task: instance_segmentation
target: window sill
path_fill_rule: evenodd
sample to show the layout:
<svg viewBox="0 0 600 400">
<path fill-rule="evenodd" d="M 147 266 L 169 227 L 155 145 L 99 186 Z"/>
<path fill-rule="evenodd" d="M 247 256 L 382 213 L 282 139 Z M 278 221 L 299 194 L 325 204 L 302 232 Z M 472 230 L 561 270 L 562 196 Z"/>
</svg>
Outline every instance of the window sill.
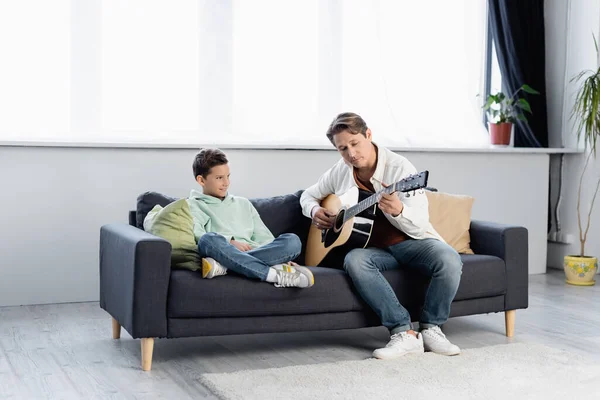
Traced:
<svg viewBox="0 0 600 400">
<path fill-rule="evenodd" d="M 117 148 L 140 149 L 196 149 L 209 145 L 197 143 L 153 143 L 119 142 L 80 142 L 58 141 L 20 141 L 0 140 L 0 147 L 48 147 L 71 148 Z M 507 146 L 494 146 L 490 145 L 486 147 L 459 147 L 455 148 L 445 147 L 406 147 L 388 146 L 390 150 L 397 152 L 462 153 L 513 153 L 552 154 L 570 154 L 583 153 L 583 149 L 563 148 L 518 148 Z M 291 145 L 257 144 L 221 144 L 211 143 L 210 147 L 217 147 L 226 150 L 289 150 L 312 151 L 336 151 L 331 145 Z"/>
</svg>

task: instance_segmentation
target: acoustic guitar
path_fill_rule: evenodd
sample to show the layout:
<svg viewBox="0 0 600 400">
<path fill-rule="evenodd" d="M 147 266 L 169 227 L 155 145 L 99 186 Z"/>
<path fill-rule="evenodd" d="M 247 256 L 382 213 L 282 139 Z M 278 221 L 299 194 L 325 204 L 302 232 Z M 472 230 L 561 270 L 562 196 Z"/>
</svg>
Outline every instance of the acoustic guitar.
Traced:
<svg viewBox="0 0 600 400">
<path fill-rule="evenodd" d="M 305 264 L 311 266 L 317 266 L 321 264 L 334 266 L 341 263 L 346 253 L 355 248 L 365 248 L 369 243 L 376 214 L 382 212 L 377 206 L 381 193 L 405 192 L 410 197 L 410 193 L 427 186 L 429 171 L 424 171 L 403 179 L 375 193 L 368 192 L 354 187 L 347 192 L 339 196 L 332 194 L 321 200 L 321 206 L 336 215 L 333 228 L 327 229 L 319 229 L 312 223 L 308 235 Z"/>
</svg>

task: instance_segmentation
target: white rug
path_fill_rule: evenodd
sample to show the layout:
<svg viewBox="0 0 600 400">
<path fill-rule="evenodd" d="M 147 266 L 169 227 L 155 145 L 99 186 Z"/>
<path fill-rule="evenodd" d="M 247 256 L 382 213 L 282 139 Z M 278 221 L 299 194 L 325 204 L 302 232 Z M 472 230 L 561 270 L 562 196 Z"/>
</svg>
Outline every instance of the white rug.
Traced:
<svg viewBox="0 0 600 400">
<path fill-rule="evenodd" d="M 541 345 L 519 343 L 464 350 L 460 356 L 448 357 L 429 353 L 407 356 L 398 360 L 386 361 L 372 359 L 331 363 L 223 373 L 204 374 L 200 379 L 214 394 L 224 399 L 284 399 L 288 400 L 301 399 L 388 399 L 435 400 L 460 399 L 544 400 L 551 399 L 600 399 L 600 366 L 585 360 L 579 355 L 554 349 Z"/>
</svg>

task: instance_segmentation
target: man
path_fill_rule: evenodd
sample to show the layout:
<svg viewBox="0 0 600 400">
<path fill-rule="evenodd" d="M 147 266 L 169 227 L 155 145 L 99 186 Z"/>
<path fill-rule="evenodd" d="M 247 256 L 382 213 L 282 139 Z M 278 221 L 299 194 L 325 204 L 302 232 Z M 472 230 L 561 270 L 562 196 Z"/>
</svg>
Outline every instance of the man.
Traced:
<svg viewBox="0 0 600 400">
<path fill-rule="evenodd" d="M 225 274 L 230 270 L 250 278 L 272 283 L 277 287 L 288 287 L 307 288 L 314 285 L 314 276 L 309 269 L 292 262 L 301 252 L 301 241 L 295 234 L 286 233 L 275 238 L 262 221 L 257 211 L 248 199 L 229 194 L 230 174 L 229 162 L 225 154 L 220 149 L 203 149 L 194 157 L 193 168 L 194 177 L 203 190 L 192 190 L 190 196 L 187 200 L 194 222 L 194 233 L 202 263 L 202 277 L 209 279 Z"/>
<path fill-rule="evenodd" d="M 409 196 L 401 193 L 382 194 L 368 248 L 351 250 L 345 257 L 343 266 L 360 295 L 379 316 L 383 325 L 389 329 L 391 338 L 386 347 L 374 350 L 374 357 L 382 359 L 394 358 L 410 353 L 420 353 L 426 350 L 446 355 L 460 354 L 460 349 L 448 341 L 439 326 L 448 320 L 451 303 L 457 291 L 462 271 L 462 262 L 457 252 L 442 239 L 429 222 L 427 197 L 421 190 Z M 417 172 L 415 168 L 406 158 L 375 144 L 372 140 L 372 132 L 360 116 L 353 113 L 342 113 L 333 120 L 327 132 L 328 138 L 343 158 L 320 177 L 317 183 L 304 191 L 300 201 L 304 215 L 311 217 L 317 228 L 324 229 L 333 227 L 333 215 L 318 203 L 329 194 L 341 195 L 354 186 L 372 192 L 376 192 Z M 382 274 L 384 270 L 407 268 L 417 271 L 431 279 L 420 318 L 420 333 L 414 332 L 409 313 L 400 303 L 392 288 Z"/>
</svg>

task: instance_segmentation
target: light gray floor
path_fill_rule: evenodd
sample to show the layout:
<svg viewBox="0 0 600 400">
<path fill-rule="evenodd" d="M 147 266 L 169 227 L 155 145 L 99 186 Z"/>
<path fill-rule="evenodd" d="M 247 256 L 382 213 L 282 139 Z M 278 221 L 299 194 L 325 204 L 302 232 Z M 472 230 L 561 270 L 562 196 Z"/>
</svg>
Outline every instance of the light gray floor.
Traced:
<svg viewBox="0 0 600 400">
<path fill-rule="evenodd" d="M 214 398 L 198 381 L 199 375 L 206 372 L 226 372 L 369 358 L 373 349 L 385 345 L 389 336 L 384 328 L 306 333 L 249 335 L 163 340 L 155 340 L 152 372 L 143 372 L 140 368 L 140 341 L 132 339 L 123 329 L 121 340 L 111 340 L 111 318 L 95 303 L 83 303 L 0 308 L 0 398 L 28 399 L 113 398 L 167 398 L 171 399 Z M 565 285 L 562 271 L 550 270 L 549 274 L 530 276 L 530 309 L 517 311 L 515 337 L 511 339 L 504 337 L 504 314 L 492 314 L 451 319 L 444 327 L 447 337 L 464 349 L 513 342 L 539 343 L 576 352 L 600 361 L 600 286 L 578 287 Z"/>
</svg>

